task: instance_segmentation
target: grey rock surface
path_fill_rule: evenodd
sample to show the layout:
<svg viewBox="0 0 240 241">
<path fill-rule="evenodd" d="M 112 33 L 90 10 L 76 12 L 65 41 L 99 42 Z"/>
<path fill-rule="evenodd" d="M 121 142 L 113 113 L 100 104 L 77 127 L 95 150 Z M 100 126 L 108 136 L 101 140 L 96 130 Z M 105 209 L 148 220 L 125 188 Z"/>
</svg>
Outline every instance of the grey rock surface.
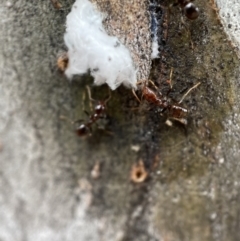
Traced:
<svg viewBox="0 0 240 241">
<path fill-rule="evenodd" d="M 64 50 L 63 39 L 65 18 L 73 1 L 62 1 L 64 10 L 55 10 L 49 1 L 28 2 L 23 0 L 0 1 L 1 18 L 0 23 L 0 139 L 1 146 L 0 159 L 0 241 L 49 241 L 63 241 L 131 240 L 196 241 L 201 240 L 232 241 L 239 240 L 240 212 L 240 176 L 239 161 L 240 157 L 239 80 L 239 61 L 218 20 L 214 9 L 210 7 L 208 2 L 194 1 L 200 8 L 200 18 L 193 22 L 186 21 L 187 30 L 180 24 L 181 14 L 178 8 L 173 8 L 168 20 L 168 38 L 161 50 L 161 59 L 154 62 L 151 78 L 165 95 L 168 91 L 167 81 L 171 67 L 173 67 L 173 89 L 169 97 L 179 100 L 188 89 L 200 80 L 201 85 L 187 96 L 183 103 L 189 109 L 189 124 L 185 127 L 175 122 L 172 127 L 165 125 L 166 116 L 161 116 L 156 108 L 150 106 L 143 101 L 140 106 L 128 89 L 120 88 L 112 94 L 112 99 L 108 102 L 109 131 L 94 129 L 91 137 L 82 139 L 75 136 L 73 124 L 60 119 L 62 115 L 74 120 L 89 118 L 84 115 L 84 108 L 89 109 L 85 86 L 93 81 L 87 76 L 76 78 L 71 84 L 56 69 L 56 60 L 59 53 Z M 130 169 L 141 159 L 149 175 L 147 181 L 139 184 L 130 182 Z M 103 87 L 91 87 L 93 98 L 104 99 L 108 94 L 107 88 Z M 100 176 L 93 174 L 94 165 L 100 164 Z M 166 7 L 168 1 L 162 2 Z"/>
<path fill-rule="evenodd" d="M 216 0 L 216 7 L 218 10 L 220 19 L 224 27 L 224 29 L 232 43 L 234 45 L 239 57 L 240 49 L 240 13 L 239 15 L 240 2 L 236 0 L 230 0 L 226 1 L 222 0 Z"/>
</svg>

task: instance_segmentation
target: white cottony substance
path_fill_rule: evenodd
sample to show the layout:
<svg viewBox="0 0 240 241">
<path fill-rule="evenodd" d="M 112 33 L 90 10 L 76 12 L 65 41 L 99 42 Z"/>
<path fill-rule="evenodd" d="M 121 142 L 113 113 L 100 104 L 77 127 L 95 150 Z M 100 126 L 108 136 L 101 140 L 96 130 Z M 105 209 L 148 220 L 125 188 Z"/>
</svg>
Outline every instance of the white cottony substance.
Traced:
<svg viewBox="0 0 240 241">
<path fill-rule="evenodd" d="M 81 75 L 81 74 L 87 73 L 89 69 L 91 74 L 94 78 L 94 83 L 97 85 L 107 83 L 112 90 L 116 89 L 122 83 L 126 86 L 132 88 L 136 88 L 137 79 L 136 74 L 137 70 L 134 66 L 129 50 L 122 44 L 120 42 L 117 37 L 109 36 L 104 29 L 102 22 L 104 18 L 103 14 L 97 10 L 95 6 L 88 0 L 76 0 L 70 12 L 67 17 L 66 28 L 66 32 L 64 37 L 65 43 L 68 48 L 69 63 L 65 73 L 68 78 L 72 78 L 73 75 L 77 74 Z"/>
<path fill-rule="evenodd" d="M 153 36 L 152 39 L 152 48 L 151 59 L 154 59 L 159 58 L 159 49 L 158 51 L 159 46 L 158 41 L 159 43 L 158 34 L 158 33 L 160 26 L 158 18 L 159 18 L 156 7 L 157 9 L 159 4 L 156 0 L 153 0 L 153 1 L 149 3 L 150 16 L 151 22 L 151 35 Z"/>
<path fill-rule="evenodd" d="M 152 42 L 152 48 L 151 59 L 154 59 L 159 58 L 159 53 L 158 49 L 159 47 L 158 42 L 158 38 L 156 37 L 155 36 Z"/>
</svg>

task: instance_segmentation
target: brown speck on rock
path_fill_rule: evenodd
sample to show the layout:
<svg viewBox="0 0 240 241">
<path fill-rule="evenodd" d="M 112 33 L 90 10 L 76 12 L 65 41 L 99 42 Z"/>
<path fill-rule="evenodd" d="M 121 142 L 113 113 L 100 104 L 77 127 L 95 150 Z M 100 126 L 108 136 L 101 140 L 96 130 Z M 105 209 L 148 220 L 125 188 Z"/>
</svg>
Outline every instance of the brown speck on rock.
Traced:
<svg viewBox="0 0 240 241">
<path fill-rule="evenodd" d="M 62 8 L 62 4 L 57 0 L 50 0 L 54 8 L 58 10 Z"/>
<path fill-rule="evenodd" d="M 91 177 L 94 179 L 98 179 L 100 176 L 100 164 L 98 160 L 93 167 L 91 171 Z"/>
<path fill-rule="evenodd" d="M 68 61 L 69 61 L 67 53 L 66 52 L 62 54 L 58 57 L 57 62 L 57 66 L 60 71 L 63 72 L 67 69 L 68 65 Z"/>
<path fill-rule="evenodd" d="M 148 176 L 148 172 L 146 170 L 144 164 L 142 160 L 141 159 L 138 163 L 133 165 L 132 168 L 130 176 L 131 181 L 133 181 L 135 183 L 141 183 L 145 181 Z"/>
</svg>

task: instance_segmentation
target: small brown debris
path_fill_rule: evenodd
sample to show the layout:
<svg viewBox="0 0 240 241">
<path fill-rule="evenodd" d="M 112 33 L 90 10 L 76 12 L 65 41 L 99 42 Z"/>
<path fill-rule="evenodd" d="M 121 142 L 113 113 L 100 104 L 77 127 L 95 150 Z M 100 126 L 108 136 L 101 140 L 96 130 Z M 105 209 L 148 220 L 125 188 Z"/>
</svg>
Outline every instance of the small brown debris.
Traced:
<svg viewBox="0 0 240 241">
<path fill-rule="evenodd" d="M 151 166 L 151 170 L 155 170 L 158 166 L 160 162 L 160 158 L 158 154 L 156 154 L 154 158 Z"/>
<path fill-rule="evenodd" d="M 62 4 L 57 0 L 50 0 L 54 8 L 59 10 L 60 9 L 62 8 Z"/>
<path fill-rule="evenodd" d="M 78 185 L 75 190 L 75 193 L 79 199 L 81 203 L 81 208 L 83 208 L 83 210 L 88 210 L 92 204 L 93 200 L 93 195 L 92 190 L 93 188 L 91 184 L 87 179 L 83 178 L 82 178 L 78 180 Z"/>
<path fill-rule="evenodd" d="M 140 150 L 140 146 L 138 145 L 131 145 L 131 150 L 135 152 L 138 152 Z"/>
<path fill-rule="evenodd" d="M 132 166 L 132 168 L 130 176 L 131 181 L 133 181 L 135 183 L 140 183 L 145 181 L 148 175 L 148 173 L 145 168 L 144 164 L 142 160 L 140 160 L 140 161 Z"/>
<path fill-rule="evenodd" d="M 91 171 L 91 177 L 94 179 L 98 179 L 100 176 L 100 165 L 99 161 L 97 161 L 94 166 L 92 170 Z"/>
<path fill-rule="evenodd" d="M 57 61 L 57 65 L 58 69 L 62 72 L 64 72 L 68 66 L 68 61 L 69 61 L 67 53 L 66 52 L 62 54 L 58 57 Z"/>
<path fill-rule="evenodd" d="M 167 119 L 165 123 L 167 126 L 172 127 L 173 126 L 173 122 L 171 120 Z"/>
</svg>

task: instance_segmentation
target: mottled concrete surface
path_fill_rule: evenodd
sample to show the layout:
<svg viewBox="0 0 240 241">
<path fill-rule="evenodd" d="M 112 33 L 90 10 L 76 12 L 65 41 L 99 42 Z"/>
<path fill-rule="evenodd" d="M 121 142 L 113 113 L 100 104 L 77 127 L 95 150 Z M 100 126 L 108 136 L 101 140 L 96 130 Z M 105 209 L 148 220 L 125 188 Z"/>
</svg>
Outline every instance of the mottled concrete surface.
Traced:
<svg viewBox="0 0 240 241">
<path fill-rule="evenodd" d="M 128 89 L 120 88 L 114 92 L 108 106 L 109 123 L 106 131 L 94 129 L 91 137 L 83 139 L 76 137 L 71 124 L 58 118 L 62 115 L 74 120 L 86 118 L 83 109 L 89 109 L 89 101 L 84 96 L 86 84 L 91 84 L 91 80 L 88 76 L 77 78 L 70 84 L 56 69 L 55 63 L 59 52 L 64 51 L 63 38 L 65 18 L 73 1 L 62 1 L 64 9 L 59 11 L 54 9 L 49 1 L 40 0 L 35 3 L 19 0 L 7 1 L 0 1 L 1 18 L 0 23 L 0 141 L 1 145 L 0 160 L 0 241 L 20 240 L 41 241 L 79 240 L 84 241 L 109 240 L 128 241 L 132 240 L 195 241 L 202 240 L 231 241 L 240 240 L 240 187 L 239 148 L 240 144 L 239 107 L 239 62 L 233 49 L 227 39 L 213 9 L 208 1 L 195 1 L 201 11 L 201 17 L 193 22 L 186 21 L 187 29 L 181 25 L 179 8 L 172 9 L 168 21 L 168 38 L 161 50 L 161 58 L 153 63 L 151 78 L 163 93 L 169 92 L 166 82 L 169 76 L 170 68 L 173 67 L 173 90 L 169 97 L 179 100 L 186 90 L 201 80 L 201 85 L 186 97 L 183 103 L 189 110 L 189 124 L 185 127 L 177 123 L 170 127 L 165 124 L 166 117 L 162 116 L 147 104 L 143 102 L 139 105 Z M 145 183 L 137 184 L 131 183 L 129 178 L 131 166 L 141 159 L 149 172 L 149 176 Z M 93 87 L 93 98 L 106 98 L 108 92 L 104 87 Z M 100 176 L 95 180 L 90 172 L 96 163 L 100 163 Z M 139 146 L 139 152 L 133 151 L 133 146 Z"/>
</svg>

